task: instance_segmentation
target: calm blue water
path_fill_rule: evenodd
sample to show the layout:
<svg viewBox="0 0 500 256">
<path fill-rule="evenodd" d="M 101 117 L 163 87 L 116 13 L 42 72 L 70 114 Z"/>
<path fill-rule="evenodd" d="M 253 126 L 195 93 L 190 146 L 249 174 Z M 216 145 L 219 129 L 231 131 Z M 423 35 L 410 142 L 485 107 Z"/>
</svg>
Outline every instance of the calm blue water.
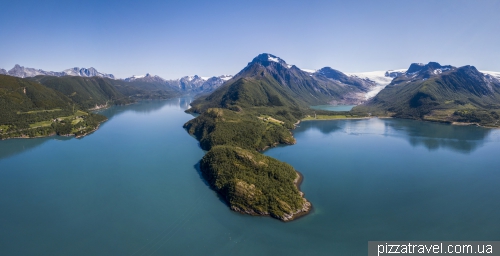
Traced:
<svg viewBox="0 0 500 256">
<path fill-rule="evenodd" d="M 405 120 L 387 119 L 320 121 L 303 122 L 294 132 L 297 145 L 269 149 L 266 154 L 290 163 L 305 176 L 302 188 L 315 209 L 310 215 L 287 224 L 267 217 L 252 217 L 231 212 L 200 177 L 197 165 L 204 153 L 196 140 L 185 132 L 181 125 L 193 117 L 183 112 L 191 99 L 177 99 L 168 101 L 154 101 L 109 109 L 101 112 L 111 118 L 97 132 L 81 139 L 56 137 L 41 139 L 0 141 L 0 255 L 270 255 L 366 255 L 368 240 L 500 240 L 500 191 L 497 186 L 500 182 L 500 131 L 471 127 L 461 127 Z"/>
<path fill-rule="evenodd" d="M 312 109 L 322 110 L 333 111 L 349 111 L 354 107 L 357 105 L 318 105 L 316 106 L 311 106 Z"/>
</svg>

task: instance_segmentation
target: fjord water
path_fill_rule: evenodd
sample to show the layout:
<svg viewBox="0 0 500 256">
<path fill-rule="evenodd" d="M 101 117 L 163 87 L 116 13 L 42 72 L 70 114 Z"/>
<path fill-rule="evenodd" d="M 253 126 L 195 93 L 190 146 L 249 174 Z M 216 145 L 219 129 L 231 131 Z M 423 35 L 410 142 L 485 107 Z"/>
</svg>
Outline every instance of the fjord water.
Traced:
<svg viewBox="0 0 500 256">
<path fill-rule="evenodd" d="M 315 106 L 309 106 L 313 109 L 321 110 L 334 111 L 350 111 L 355 105 L 317 105 Z"/>
<path fill-rule="evenodd" d="M 189 97 L 165 101 L 152 101 L 108 109 L 100 112 L 110 118 L 95 133 L 80 139 L 56 137 L 37 139 L 0 141 L 0 255 L 282 255 L 367 255 L 367 240 L 500 240 L 499 168 L 500 131 L 474 127 L 463 127 L 406 120 L 386 119 L 319 121 L 302 122 L 294 132 L 298 144 L 270 149 L 265 154 L 289 163 L 305 176 L 301 188 L 315 209 L 308 215 L 288 224 L 266 217 L 253 217 L 231 212 L 201 178 L 197 165 L 204 153 L 194 139 L 181 126 L 193 116 L 183 113 L 190 101 Z"/>
</svg>

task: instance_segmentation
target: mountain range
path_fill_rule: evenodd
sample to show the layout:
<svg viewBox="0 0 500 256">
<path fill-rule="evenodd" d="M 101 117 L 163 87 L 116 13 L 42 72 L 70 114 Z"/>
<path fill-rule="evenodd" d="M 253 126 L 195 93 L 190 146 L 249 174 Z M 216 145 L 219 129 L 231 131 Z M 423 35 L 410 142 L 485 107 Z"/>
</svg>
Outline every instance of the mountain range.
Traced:
<svg viewBox="0 0 500 256">
<path fill-rule="evenodd" d="M 133 76 L 122 80 L 129 82 L 139 82 L 144 83 L 155 84 L 161 86 L 165 86 L 183 92 L 198 94 L 211 92 L 217 88 L 221 85 L 226 81 L 233 77 L 230 75 L 226 75 L 209 77 L 191 76 L 185 76 L 179 79 L 171 80 L 167 80 L 155 75 L 150 75 L 148 72 L 146 75 L 140 76 Z"/>
<path fill-rule="evenodd" d="M 449 65 L 441 65 L 436 62 L 429 62 L 428 64 L 416 63 L 411 64 L 407 71 L 398 75 L 379 93 L 365 104 L 354 108 L 354 112 L 368 112 L 374 115 L 435 121 L 476 123 L 487 126 L 497 126 L 500 112 L 500 80 L 497 72 L 480 72 L 473 66 L 456 67 Z"/>
<path fill-rule="evenodd" d="M 147 87 L 152 87 L 169 88 L 169 90 L 177 90 L 181 92 L 198 94 L 203 93 L 208 93 L 216 89 L 223 83 L 231 78 L 231 75 L 226 75 L 210 77 L 189 76 L 181 77 L 180 79 L 168 80 L 155 75 L 148 74 L 140 76 L 133 76 L 123 79 L 118 79 L 112 74 L 101 73 L 94 68 L 78 68 L 78 67 L 67 69 L 61 72 L 49 71 L 21 66 L 17 64 L 7 72 L 5 69 L 0 69 L 0 74 L 8 75 L 23 78 L 39 76 L 52 76 L 57 77 L 68 76 L 91 77 L 95 76 L 117 80 L 122 80 L 128 82 L 135 82 L 135 84 L 141 84 Z"/>
<path fill-rule="evenodd" d="M 91 77 L 95 76 L 108 78 L 115 79 L 115 77 L 111 74 L 107 74 L 99 72 L 93 67 L 89 68 L 80 68 L 76 67 L 59 72 L 47 71 L 40 69 L 29 68 L 16 64 L 13 68 L 8 71 L 4 69 L 0 69 L 0 74 L 9 75 L 22 78 L 30 77 L 34 77 L 39 75 L 52 76 L 60 77 L 61 76 L 72 76 Z"/>
</svg>

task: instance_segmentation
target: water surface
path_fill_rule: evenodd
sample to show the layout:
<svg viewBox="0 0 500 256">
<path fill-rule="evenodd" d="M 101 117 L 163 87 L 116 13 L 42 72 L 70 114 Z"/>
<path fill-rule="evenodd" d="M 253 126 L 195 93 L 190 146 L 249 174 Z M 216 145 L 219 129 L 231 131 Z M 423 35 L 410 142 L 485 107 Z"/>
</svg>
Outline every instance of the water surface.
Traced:
<svg viewBox="0 0 500 256">
<path fill-rule="evenodd" d="M 298 144 L 269 149 L 266 154 L 291 164 L 305 176 L 302 189 L 315 208 L 311 214 L 288 224 L 266 217 L 253 217 L 231 212 L 199 176 L 198 163 L 204 153 L 197 141 L 182 128 L 182 124 L 193 117 L 183 112 L 189 104 L 189 98 L 164 101 L 153 101 L 101 111 L 110 118 L 95 133 L 80 139 L 60 137 L 27 140 L 19 139 L 0 141 L 0 255 L 302 255 L 366 255 L 368 240 L 500 240 L 499 165 L 500 133 L 496 130 L 391 119 L 316 121 L 303 122 L 294 132 Z"/>
<path fill-rule="evenodd" d="M 349 111 L 354 107 L 357 105 L 318 105 L 316 106 L 309 106 L 313 109 L 321 110 L 334 111 Z"/>
</svg>

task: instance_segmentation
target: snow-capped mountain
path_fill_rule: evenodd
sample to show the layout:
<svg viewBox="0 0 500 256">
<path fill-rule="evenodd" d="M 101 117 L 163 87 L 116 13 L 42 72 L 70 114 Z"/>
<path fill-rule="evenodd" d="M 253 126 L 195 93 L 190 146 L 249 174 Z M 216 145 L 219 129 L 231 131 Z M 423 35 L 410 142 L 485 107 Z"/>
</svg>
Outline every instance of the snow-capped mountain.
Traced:
<svg viewBox="0 0 500 256">
<path fill-rule="evenodd" d="M 389 70 L 385 72 L 384 76 L 387 77 L 395 78 L 405 73 L 406 71 L 406 69 L 399 69 L 397 70 Z"/>
<path fill-rule="evenodd" d="M 358 84 L 363 85 L 362 87 L 369 89 L 365 94 L 365 98 L 369 99 L 373 97 L 390 83 L 396 77 L 406 72 L 406 69 L 402 69 L 382 71 L 361 72 L 355 73 L 345 73 L 328 68 L 324 68 L 317 70 L 309 69 L 305 69 L 301 68 L 301 70 L 308 73 L 312 75 L 319 74 L 328 74 L 329 77 L 336 80 L 343 79 L 347 79 L 342 75 L 352 78 Z"/>
<path fill-rule="evenodd" d="M 147 74 L 138 76 L 134 75 L 134 76 L 123 79 L 123 80 L 128 82 L 137 81 L 147 82 L 158 83 L 166 83 L 167 80 L 164 79 L 156 75 L 150 75 L 148 72 Z"/>
<path fill-rule="evenodd" d="M 21 78 L 39 76 L 37 75 L 56 76 L 58 77 L 63 76 L 74 76 L 91 77 L 96 76 L 114 79 L 114 76 L 111 74 L 107 74 L 99 72 L 94 68 L 88 68 L 90 69 L 76 67 L 71 69 L 67 69 L 61 72 L 47 71 L 41 69 L 37 69 L 21 66 L 17 64 L 5 74 Z M 1 73 L 6 70 L 2 69 Z"/>
<path fill-rule="evenodd" d="M 75 67 L 73 68 L 64 70 L 63 73 L 65 73 L 65 75 L 74 76 L 91 77 L 95 76 L 113 79 L 115 79 L 114 75 L 110 74 L 107 74 L 99 72 L 94 68 L 93 67 L 86 69 L 88 68 L 81 68 Z"/>
<path fill-rule="evenodd" d="M 231 79 L 234 76 L 228 75 L 224 75 L 216 77 L 211 77 L 207 79 L 202 83 L 200 87 L 196 88 L 195 91 L 199 93 L 207 93 L 213 91 L 219 87 L 225 82 Z M 206 78 L 201 78 L 204 79 Z"/>
<path fill-rule="evenodd" d="M 0 74 L 5 75 L 7 75 L 7 71 L 4 69 L 0 69 Z"/>
<path fill-rule="evenodd" d="M 226 81 L 230 80 L 234 76 L 228 75 L 217 76 L 209 77 L 201 77 L 197 75 L 191 76 L 185 76 L 178 79 L 171 80 L 167 80 L 156 75 L 150 75 L 148 72 L 146 75 L 134 76 L 123 79 L 124 81 L 131 82 L 137 82 L 150 83 L 161 84 L 166 86 L 171 87 L 183 92 L 202 93 L 210 92 L 216 89 L 220 86 Z"/>
<path fill-rule="evenodd" d="M 203 93 L 210 92 L 216 89 L 222 85 L 226 81 L 232 78 L 233 76 L 226 75 L 209 77 L 201 77 L 196 75 L 194 76 L 186 76 L 174 81 L 171 81 L 171 84 L 175 84 L 177 82 L 180 90 L 186 92 Z"/>
<path fill-rule="evenodd" d="M 12 69 L 7 72 L 7 74 L 13 76 L 22 78 L 29 77 L 33 77 L 38 75 L 59 76 L 63 76 L 66 74 L 62 72 L 45 71 L 40 69 L 29 68 L 16 64 Z"/>
</svg>

